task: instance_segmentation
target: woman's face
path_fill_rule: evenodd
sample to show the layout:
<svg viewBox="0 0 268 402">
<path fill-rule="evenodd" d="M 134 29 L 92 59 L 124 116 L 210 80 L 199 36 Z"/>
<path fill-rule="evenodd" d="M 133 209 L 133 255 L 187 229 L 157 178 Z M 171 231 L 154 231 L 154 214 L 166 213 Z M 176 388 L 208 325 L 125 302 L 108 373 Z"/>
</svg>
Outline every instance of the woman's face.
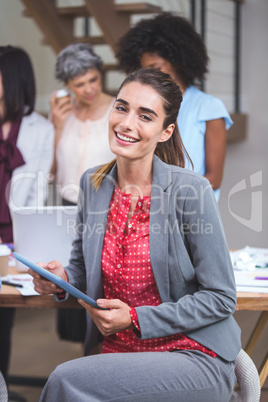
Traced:
<svg viewBox="0 0 268 402">
<path fill-rule="evenodd" d="M 101 75 L 98 69 L 92 68 L 87 71 L 84 75 L 78 76 L 74 78 L 69 80 L 67 86 L 74 94 L 77 101 L 82 104 L 86 106 L 90 106 L 94 104 L 98 99 L 102 92 Z"/>
<path fill-rule="evenodd" d="M 143 53 L 141 58 L 140 61 L 141 67 L 146 68 L 151 68 L 159 70 L 165 73 L 170 75 L 173 79 L 174 81 L 178 81 L 175 71 L 171 63 L 167 60 L 161 57 L 156 53 L 152 53 L 146 52 L 144 53 Z"/>
<path fill-rule="evenodd" d="M 109 141 L 112 152 L 119 156 L 127 158 L 131 160 L 143 160 L 152 158 L 155 149 L 158 142 L 162 142 L 167 141 L 172 134 L 174 127 L 173 123 L 164 130 L 163 126 L 165 118 L 165 113 L 163 107 L 163 101 L 161 97 L 153 88 L 148 85 L 141 84 L 137 82 L 133 82 L 125 85 L 120 91 L 115 102 L 109 118 Z"/>
</svg>

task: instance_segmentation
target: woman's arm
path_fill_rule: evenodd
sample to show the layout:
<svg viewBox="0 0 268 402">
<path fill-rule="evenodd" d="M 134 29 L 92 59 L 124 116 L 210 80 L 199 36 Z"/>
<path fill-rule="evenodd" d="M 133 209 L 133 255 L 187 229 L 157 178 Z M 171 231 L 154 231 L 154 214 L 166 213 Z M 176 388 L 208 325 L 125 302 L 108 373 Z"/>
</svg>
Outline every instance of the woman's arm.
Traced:
<svg viewBox="0 0 268 402">
<path fill-rule="evenodd" d="M 108 336 L 127 329 L 135 329 L 130 313 L 130 307 L 125 303 L 117 299 L 110 300 L 106 299 L 98 299 L 97 303 L 102 309 L 98 309 L 79 299 L 79 303 L 85 308 L 91 317 L 97 327 L 103 336 Z"/>
<path fill-rule="evenodd" d="M 223 118 L 219 119 L 211 120 L 206 122 L 205 143 L 205 176 L 210 182 L 214 191 L 220 187 L 223 175 L 225 158 L 226 148 L 226 139 L 227 131 L 225 125 L 225 120 Z"/>
<path fill-rule="evenodd" d="M 174 251 L 172 262 L 169 258 L 169 274 L 174 280 L 169 285 L 173 300 L 177 288 L 181 290 L 177 301 L 167 301 L 156 307 L 150 306 L 136 307 L 142 339 L 147 339 L 198 330 L 225 319 L 232 315 L 236 306 L 236 290 L 233 270 L 213 191 L 207 180 L 201 177 L 196 179 L 191 185 L 183 185 L 178 193 L 178 203 L 174 207 L 179 211 L 177 216 L 179 229 L 184 231 L 184 241 L 182 241 L 180 233 L 175 229 L 172 234 L 165 234 L 176 238 L 168 246 L 177 249 L 177 261 L 174 262 Z M 175 220 L 175 214 L 171 214 L 170 219 Z M 175 278 L 177 278 L 177 283 L 174 283 Z M 187 193 L 183 194 L 188 187 Z M 163 269 L 161 266 L 156 269 Z"/>
</svg>

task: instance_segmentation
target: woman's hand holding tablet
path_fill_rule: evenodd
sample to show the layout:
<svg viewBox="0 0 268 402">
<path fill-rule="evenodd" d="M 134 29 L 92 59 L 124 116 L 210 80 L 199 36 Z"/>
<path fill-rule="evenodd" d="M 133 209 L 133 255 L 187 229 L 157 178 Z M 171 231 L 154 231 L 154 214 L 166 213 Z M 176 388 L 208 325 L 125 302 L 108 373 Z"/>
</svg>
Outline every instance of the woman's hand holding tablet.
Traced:
<svg viewBox="0 0 268 402">
<path fill-rule="evenodd" d="M 55 260 L 50 263 L 46 264 L 42 264 L 43 267 L 34 263 L 17 253 L 13 251 L 13 256 L 19 261 L 29 267 L 33 272 L 28 271 L 34 278 L 35 290 L 39 293 L 44 295 L 45 294 L 57 293 L 59 291 L 64 290 L 78 299 L 81 299 L 92 306 L 101 309 L 95 301 L 79 290 L 70 284 L 66 281 L 67 277 L 64 269 L 59 261 Z M 47 280 L 40 279 L 39 275 Z"/>
</svg>

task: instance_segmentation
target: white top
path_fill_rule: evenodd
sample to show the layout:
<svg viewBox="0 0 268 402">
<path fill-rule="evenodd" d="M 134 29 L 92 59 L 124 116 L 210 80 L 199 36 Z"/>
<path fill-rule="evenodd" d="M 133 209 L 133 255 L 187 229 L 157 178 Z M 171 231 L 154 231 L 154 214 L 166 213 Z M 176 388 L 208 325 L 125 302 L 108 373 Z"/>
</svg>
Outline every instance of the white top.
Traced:
<svg viewBox="0 0 268 402">
<path fill-rule="evenodd" d="M 57 183 L 59 184 L 61 196 L 65 199 L 76 204 L 78 199 L 79 187 L 80 178 L 83 172 L 89 168 L 99 165 L 105 164 L 116 157 L 110 150 L 108 138 L 108 119 L 114 100 L 114 98 L 104 115 L 100 120 L 92 120 L 88 119 L 84 121 L 79 120 L 73 113 L 68 117 L 64 125 L 60 140 L 58 144 L 56 153 L 57 167 Z"/>
<path fill-rule="evenodd" d="M 15 169 L 12 174 L 11 187 L 10 192 L 9 205 L 11 209 L 27 206 L 42 206 L 47 198 L 47 186 L 49 174 L 53 160 L 54 146 L 54 128 L 51 122 L 36 112 L 34 112 L 28 116 L 24 116 L 20 127 L 17 142 L 17 146 L 23 157 L 25 164 Z"/>
</svg>

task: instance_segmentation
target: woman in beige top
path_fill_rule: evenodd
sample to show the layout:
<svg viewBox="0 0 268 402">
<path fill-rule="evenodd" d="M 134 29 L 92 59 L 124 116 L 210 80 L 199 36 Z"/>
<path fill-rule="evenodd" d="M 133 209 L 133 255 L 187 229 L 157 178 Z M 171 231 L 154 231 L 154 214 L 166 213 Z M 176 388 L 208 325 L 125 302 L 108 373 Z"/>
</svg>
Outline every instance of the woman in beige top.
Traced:
<svg viewBox="0 0 268 402">
<path fill-rule="evenodd" d="M 115 157 L 110 149 L 108 139 L 108 116 L 114 102 L 113 98 L 102 91 L 102 59 L 95 54 L 90 44 L 74 44 L 67 47 L 59 53 L 56 64 L 56 78 L 63 82 L 68 91 L 72 96 L 59 97 L 56 90 L 51 99 L 51 116 L 55 129 L 55 144 L 54 161 L 51 173 L 55 175 L 62 199 L 63 206 L 77 204 L 80 178 L 83 172 L 89 168 L 109 162 Z M 85 312 L 66 309 L 59 309 L 57 319 L 57 327 L 60 338 L 62 339 L 80 342 L 84 342 L 86 326 Z"/>
<path fill-rule="evenodd" d="M 59 186 L 63 205 L 77 204 L 78 191 L 80 178 L 83 172 L 90 167 L 106 163 L 112 160 L 114 156 L 110 150 L 108 140 L 108 116 L 114 100 L 110 95 L 104 93 L 102 89 L 102 59 L 95 54 L 90 44 L 74 44 L 67 47 L 59 53 L 56 64 L 56 78 L 63 82 L 73 96 L 57 97 L 58 90 L 54 92 L 50 102 L 51 106 L 51 116 L 55 129 L 55 149 L 53 166 L 51 171 L 56 177 L 56 181 Z"/>
</svg>

